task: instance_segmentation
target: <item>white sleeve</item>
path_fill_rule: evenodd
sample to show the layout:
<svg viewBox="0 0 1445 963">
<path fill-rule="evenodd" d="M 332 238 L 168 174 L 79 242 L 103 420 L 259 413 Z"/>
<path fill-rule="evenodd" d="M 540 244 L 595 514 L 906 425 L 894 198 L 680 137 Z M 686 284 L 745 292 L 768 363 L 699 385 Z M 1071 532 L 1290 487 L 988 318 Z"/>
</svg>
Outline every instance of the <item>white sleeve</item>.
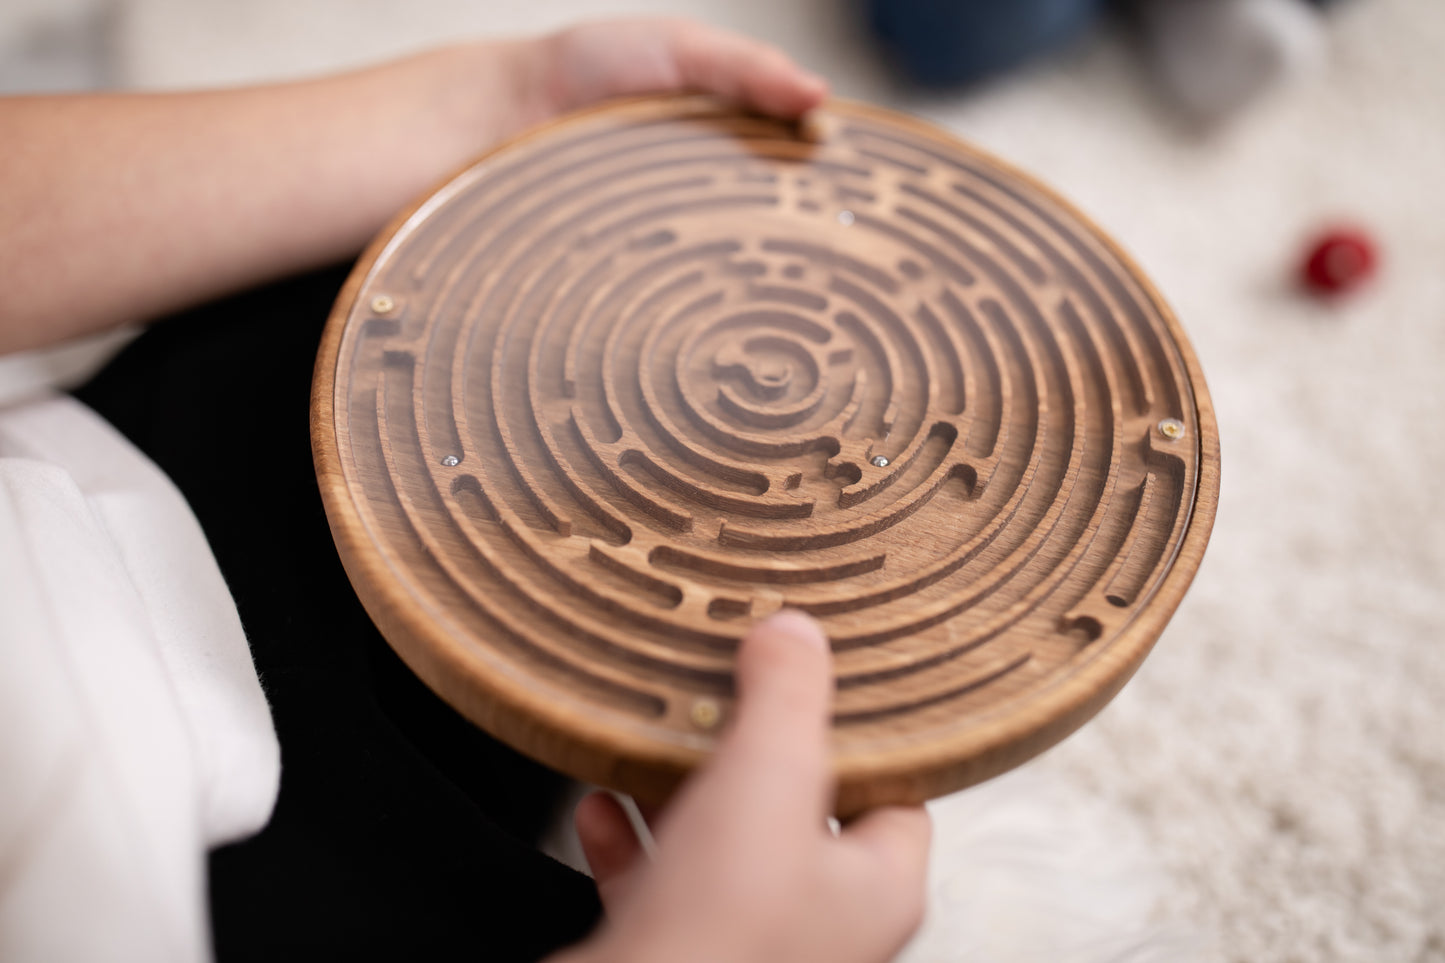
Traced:
<svg viewBox="0 0 1445 963">
<path fill-rule="evenodd" d="M 97 416 L 70 398 L 53 398 L 0 411 L 0 775 L 0 959 L 22 963 L 33 960 L 209 960 L 211 953 L 206 908 L 205 857 L 208 847 L 258 830 L 270 815 L 279 779 L 279 749 L 235 609 L 193 515 L 167 478 Z"/>
</svg>

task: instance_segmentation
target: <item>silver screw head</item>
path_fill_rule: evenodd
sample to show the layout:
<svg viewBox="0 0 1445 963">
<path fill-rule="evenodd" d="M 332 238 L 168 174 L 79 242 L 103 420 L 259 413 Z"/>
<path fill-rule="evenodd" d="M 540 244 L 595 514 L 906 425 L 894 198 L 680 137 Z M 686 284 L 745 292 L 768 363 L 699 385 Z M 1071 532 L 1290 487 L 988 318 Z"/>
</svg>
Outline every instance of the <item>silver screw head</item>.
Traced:
<svg viewBox="0 0 1445 963">
<path fill-rule="evenodd" d="M 706 698 L 699 698 L 692 704 L 690 712 L 691 721 L 700 728 L 711 729 L 717 726 L 721 719 L 721 709 L 716 701 Z"/>
<path fill-rule="evenodd" d="M 880 454 L 881 455 L 876 455 L 871 458 L 871 464 L 875 467 L 883 468 L 888 466 L 890 464 L 890 460 L 885 456 Z"/>
<path fill-rule="evenodd" d="M 441 464 L 446 467 L 456 467 L 460 462 L 459 456 L 448 454 L 441 459 Z"/>
<path fill-rule="evenodd" d="M 844 209 L 838 212 L 836 216 L 837 222 L 844 227 L 852 225 L 855 220 L 855 216 L 852 211 Z"/>
<path fill-rule="evenodd" d="M 1181 420 L 1173 418 L 1170 418 L 1160 421 L 1157 427 L 1160 434 L 1165 438 L 1172 441 L 1181 439 L 1185 434 L 1185 426 Z"/>
<path fill-rule="evenodd" d="M 383 294 L 379 294 L 373 298 L 370 305 L 373 312 L 379 315 L 385 315 L 391 313 L 395 308 L 395 301 L 390 296 Z"/>
</svg>

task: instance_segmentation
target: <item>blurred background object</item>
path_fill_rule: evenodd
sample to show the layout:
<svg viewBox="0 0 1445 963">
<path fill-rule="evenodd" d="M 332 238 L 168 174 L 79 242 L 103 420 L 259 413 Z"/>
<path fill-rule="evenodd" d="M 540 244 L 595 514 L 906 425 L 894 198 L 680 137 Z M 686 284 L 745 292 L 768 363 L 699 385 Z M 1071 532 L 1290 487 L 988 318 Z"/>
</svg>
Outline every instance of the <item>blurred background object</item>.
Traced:
<svg viewBox="0 0 1445 963">
<path fill-rule="evenodd" d="M 1308 248 L 1306 257 L 1301 267 L 1301 279 L 1307 287 L 1320 294 L 1335 295 L 1353 291 L 1369 279 L 1374 272 L 1379 258 L 1375 243 L 1367 232 L 1357 227 L 1343 226 L 1330 229 L 1315 239 Z"/>
<path fill-rule="evenodd" d="M 12 0 L 0 8 L 0 79 L 9 90 L 110 85 L 162 88 L 264 81 L 344 67 L 465 36 L 527 33 L 621 12 L 694 16 L 769 39 L 833 80 L 835 92 L 923 115 L 1019 165 L 1057 188 L 1124 244 L 1179 314 L 1201 359 L 1220 417 L 1224 464 L 1222 500 L 1211 547 L 1191 593 L 1140 674 L 1093 724 L 1018 773 L 938 803 L 932 916 L 906 961 L 1361 961 L 1445 959 L 1445 559 L 1445 519 L 1436 494 L 1445 472 L 1445 269 L 1445 69 L 1445 5 L 1436 0 L 1357 0 L 1319 14 L 1298 0 L 1161 0 L 1116 19 L 1058 0 L 1046 50 L 1029 57 L 1028 44 L 970 71 L 936 54 L 938 80 L 991 79 L 962 89 L 923 88 L 900 75 L 897 24 L 883 50 L 875 38 L 883 6 L 835 0 L 532 0 L 525 4 L 455 0 Z M 1309 297 L 1300 284 L 1301 261 L 1320 233 L 1337 224 L 1364 224 L 1384 257 L 1370 282 L 1343 298 Z M 1255 52 L 1223 73 L 1222 108 L 1185 109 L 1161 72 L 1173 45 L 1204 60 L 1182 74 L 1219 66 L 1201 51 L 1235 37 Z M 1313 37 L 1297 47 L 1246 10 L 1288 9 Z M 999 0 L 996 11 L 1034 4 Z"/>
<path fill-rule="evenodd" d="M 1213 120 L 1239 108 L 1271 86 L 1317 65 L 1322 58 L 1324 30 L 1317 4 L 1305 0 L 1133 0 L 1122 7 L 1141 23 L 1139 37 L 1162 88 L 1182 110 L 1201 120 Z M 866 0 L 866 20 L 895 67 L 910 80 L 929 87 L 956 87 L 976 83 L 1048 54 L 1079 39 L 1097 19 L 1120 4 L 1102 0 L 1014 0 L 1008 4 L 986 0 Z"/>
<path fill-rule="evenodd" d="M 1183 110 L 1202 120 L 1214 120 L 1246 104 L 1274 85 L 1317 69 L 1324 57 L 1325 31 L 1320 13 L 1307 0 L 1138 0 L 1137 9 L 1153 67 L 1163 87 Z"/>
<path fill-rule="evenodd" d="M 937 86 L 955 86 L 979 81 L 1054 49 L 1078 37 L 1106 6 L 1106 0 L 1014 0 L 1005 4 L 984 0 L 867 0 L 866 13 L 869 25 L 904 74 L 921 84 Z"/>
</svg>

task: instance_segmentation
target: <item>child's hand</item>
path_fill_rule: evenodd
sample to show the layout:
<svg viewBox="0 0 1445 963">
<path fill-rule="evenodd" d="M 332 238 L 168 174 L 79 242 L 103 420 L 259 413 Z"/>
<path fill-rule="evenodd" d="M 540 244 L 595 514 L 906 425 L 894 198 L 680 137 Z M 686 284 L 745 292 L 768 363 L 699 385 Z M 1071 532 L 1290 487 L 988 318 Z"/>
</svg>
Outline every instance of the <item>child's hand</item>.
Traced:
<svg viewBox="0 0 1445 963">
<path fill-rule="evenodd" d="M 646 19 L 588 24 L 567 29 L 535 42 L 540 64 L 537 112 L 544 117 L 615 96 L 684 90 L 695 90 L 717 94 L 757 111 L 786 118 L 795 117 L 820 103 L 828 89 L 823 79 L 801 69 L 780 50 L 749 38 L 699 23 L 676 19 Z"/>
<path fill-rule="evenodd" d="M 836 838 L 825 825 L 832 789 L 827 736 L 832 692 L 830 653 L 821 629 L 808 617 L 788 611 L 757 624 L 743 641 L 738 661 L 739 713 L 709 764 L 685 786 L 657 824 L 658 857 L 649 863 L 617 802 L 602 793 L 588 798 L 577 808 L 576 825 L 610 918 L 595 936 L 553 963 L 646 963 L 681 960 L 711 963 L 879 963 L 896 955 L 922 919 L 930 822 L 922 807 L 879 809 L 849 824 Z"/>
</svg>

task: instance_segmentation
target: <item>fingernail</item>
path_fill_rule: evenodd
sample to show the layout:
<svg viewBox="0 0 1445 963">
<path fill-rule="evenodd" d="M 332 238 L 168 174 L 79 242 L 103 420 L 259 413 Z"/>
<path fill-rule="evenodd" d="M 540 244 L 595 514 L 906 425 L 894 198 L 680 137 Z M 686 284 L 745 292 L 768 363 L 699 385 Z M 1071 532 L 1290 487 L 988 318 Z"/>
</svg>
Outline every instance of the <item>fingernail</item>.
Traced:
<svg viewBox="0 0 1445 963">
<path fill-rule="evenodd" d="M 825 632 L 820 624 L 806 613 L 791 609 L 785 609 L 777 612 L 763 620 L 761 624 L 792 637 L 802 644 L 806 644 L 822 650 L 828 650 L 830 646 Z"/>
</svg>

